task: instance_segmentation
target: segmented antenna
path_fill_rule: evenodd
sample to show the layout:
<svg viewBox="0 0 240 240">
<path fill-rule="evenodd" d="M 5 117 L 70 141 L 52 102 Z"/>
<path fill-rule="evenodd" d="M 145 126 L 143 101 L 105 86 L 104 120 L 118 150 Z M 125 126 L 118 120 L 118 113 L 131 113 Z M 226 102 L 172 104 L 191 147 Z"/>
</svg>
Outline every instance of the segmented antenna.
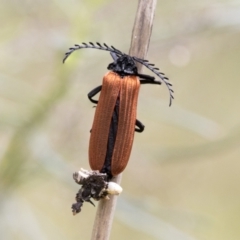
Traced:
<svg viewBox="0 0 240 240">
<path fill-rule="evenodd" d="M 102 45 L 98 42 L 95 44 L 91 42 L 89 42 L 89 44 L 83 42 L 82 45 L 74 44 L 75 47 L 69 48 L 69 51 L 65 53 L 65 58 L 64 56 L 63 63 L 64 63 L 69 56 L 70 55 L 75 51 L 84 48 L 89 48 L 103 50 L 115 53 L 119 56 L 124 55 L 126 55 L 119 50 L 112 46 L 109 47 L 107 44 L 103 43 L 103 45 Z M 169 91 L 170 97 L 170 101 L 169 106 L 171 106 L 172 102 L 172 101 L 174 98 L 173 94 L 174 92 L 172 88 L 172 84 L 170 83 L 168 78 L 163 75 L 165 74 L 161 72 L 160 73 L 159 68 L 154 67 L 155 65 L 148 62 L 150 61 L 142 59 L 136 57 L 132 57 L 132 59 L 140 63 L 157 75 L 166 85 Z"/>
<path fill-rule="evenodd" d="M 70 55 L 75 51 L 83 48 L 89 48 L 103 50 L 115 53 L 118 55 L 123 55 L 123 53 L 119 50 L 112 46 L 109 47 L 108 45 L 104 43 L 103 46 L 98 42 L 97 41 L 96 46 L 94 43 L 90 42 L 89 43 L 89 44 L 83 42 L 82 45 L 75 44 L 74 46 L 76 47 L 69 48 L 69 51 L 65 53 L 65 58 L 64 56 L 63 63 L 64 63 L 69 56 Z"/>
<path fill-rule="evenodd" d="M 149 61 L 148 60 L 144 60 L 136 57 L 133 57 L 134 60 L 140 63 L 146 67 L 158 76 L 166 85 L 169 91 L 170 97 L 169 107 L 170 105 L 171 107 L 172 101 L 174 98 L 173 94 L 174 92 L 172 88 L 172 84 L 169 82 L 169 78 L 168 78 L 164 76 L 165 74 L 159 71 L 159 68 L 153 67 L 156 65 L 149 63 Z"/>
</svg>

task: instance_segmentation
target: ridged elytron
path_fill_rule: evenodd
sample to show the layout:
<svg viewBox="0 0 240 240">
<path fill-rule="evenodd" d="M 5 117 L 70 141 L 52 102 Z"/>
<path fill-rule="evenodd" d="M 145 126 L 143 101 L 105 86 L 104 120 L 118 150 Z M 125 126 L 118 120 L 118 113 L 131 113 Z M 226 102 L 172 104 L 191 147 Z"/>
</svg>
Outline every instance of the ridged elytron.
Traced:
<svg viewBox="0 0 240 240">
<path fill-rule="evenodd" d="M 66 53 L 63 62 L 76 50 L 84 48 L 88 48 L 109 51 L 114 61 L 108 65 L 108 70 L 111 70 L 104 75 L 102 85 L 97 87 L 90 92 L 89 91 L 88 97 L 91 102 L 97 104 L 91 132 L 89 150 L 89 162 L 92 170 L 98 170 L 103 173 L 107 173 L 109 179 L 113 176 L 117 175 L 124 170 L 128 162 L 130 155 L 135 131 L 140 132 L 144 131 L 144 125 L 136 119 L 137 102 L 140 84 L 158 84 L 165 83 L 169 91 L 170 97 L 170 101 L 169 106 L 171 106 L 173 95 L 172 85 L 160 70 L 146 60 L 125 54 L 112 46 L 110 47 L 105 44 L 101 45 L 100 43 L 93 44 L 91 41 L 89 44 L 85 43 L 81 45 L 76 45 Z M 139 73 L 135 61 L 143 65 L 160 78 L 156 81 L 155 77 Z M 94 96 L 101 91 L 98 101 L 93 99 Z"/>
</svg>

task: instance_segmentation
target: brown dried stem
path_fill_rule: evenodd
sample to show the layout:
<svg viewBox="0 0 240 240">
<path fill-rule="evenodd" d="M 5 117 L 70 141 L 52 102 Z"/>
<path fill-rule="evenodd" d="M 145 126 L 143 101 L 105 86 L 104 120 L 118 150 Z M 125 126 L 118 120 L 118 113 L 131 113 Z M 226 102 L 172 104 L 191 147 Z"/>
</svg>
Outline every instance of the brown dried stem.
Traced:
<svg viewBox="0 0 240 240">
<path fill-rule="evenodd" d="M 135 56 L 142 59 L 146 58 L 147 53 L 149 45 L 153 22 L 154 14 L 155 9 L 157 0 L 139 0 L 139 2 L 132 33 L 131 47 L 130 48 L 129 53 L 131 56 Z M 113 217 L 116 205 L 117 200 L 117 196 L 111 196 L 109 200 L 100 200 L 99 202 L 97 211 L 93 228 L 91 240 L 108 240 L 110 235 Z M 120 184 L 121 183 L 122 173 L 110 180 Z M 141 72 L 142 65 L 140 64 L 138 67 L 138 71 Z"/>
</svg>

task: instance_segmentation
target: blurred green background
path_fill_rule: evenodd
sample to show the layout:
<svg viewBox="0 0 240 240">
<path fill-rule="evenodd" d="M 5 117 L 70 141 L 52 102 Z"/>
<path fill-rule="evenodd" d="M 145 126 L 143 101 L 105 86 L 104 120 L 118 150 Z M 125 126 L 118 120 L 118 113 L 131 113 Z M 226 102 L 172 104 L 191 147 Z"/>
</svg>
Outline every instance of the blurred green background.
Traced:
<svg viewBox="0 0 240 240">
<path fill-rule="evenodd" d="M 166 86 L 143 85 L 140 91 L 137 117 L 146 127 L 144 133 L 136 134 L 130 161 L 123 175 L 122 186 L 124 190 L 118 200 L 111 236 L 114 240 L 127 239 L 150 240 L 240 240 L 240 234 L 240 147 L 240 115 L 239 111 L 240 95 L 240 1 L 222 0 L 184 1 L 158 1 L 150 46 L 147 58 L 158 66 L 170 79 L 174 86 L 175 96 L 172 107 L 168 107 L 169 96 Z M 77 51 L 62 65 L 62 59 L 67 49 L 77 43 L 92 41 L 105 42 L 127 53 L 130 45 L 131 33 L 138 1 L 76 0 L 67 1 L 25 0 L 20 1 L 2 0 L 0 11 L 1 20 L 0 41 L 1 62 L 0 67 L 0 131 L 0 237 L 5 240 L 90 239 L 96 209 L 85 202 L 81 213 L 73 217 L 71 211 L 71 205 L 79 188 L 72 179 L 72 173 L 82 167 L 88 169 L 88 150 L 89 132 L 95 111 L 86 94 L 95 87 L 100 85 L 108 64 L 112 61 L 109 54 L 105 52 L 87 49 Z"/>
</svg>

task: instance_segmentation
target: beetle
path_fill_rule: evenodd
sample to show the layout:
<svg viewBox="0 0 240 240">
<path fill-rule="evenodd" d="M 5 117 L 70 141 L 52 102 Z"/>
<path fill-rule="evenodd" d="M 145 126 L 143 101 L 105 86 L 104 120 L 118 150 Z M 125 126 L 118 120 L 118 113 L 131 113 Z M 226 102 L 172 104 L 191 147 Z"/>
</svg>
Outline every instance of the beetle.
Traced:
<svg viewBox="0 0 240 240">
<path fill-rule="evenodd" d="M 91 42 L 89 44 L 85 43 L 81 45 L 77 44 L 66 53 L 63 61 L 64 63 L 70 54 L 79 49 L 88 48 L 109 51 L 114 61 L 108 65 L 108 71 L 103 78 L 103 83 L 88 93 L 88 98 L 92 103 L 97 104 L 90 137 L 89 148 L 89 162 L 92 170 L 98 170 L 102 173 L 106 173 L 109 179 L 121 173 L 125 168 L 128 162 L 133 144 L 134 132 L 142 132 L 144 129 L 144 125 L 136 119 L 137 102 L 140 84 L 160 84 L 164 82 L 169 90 L 170 98 L 169 107 L 174 99 L 173 94 L 172 85 L 160 70 L 146 60 L 124 54 L 119 50 L 112 46 L 110 47 L 104 43 L 102 46 L 99 42 L 95 44 Z M 142 64 L 161 79 L 156 80 L 155 77 L 139 73 L 135 62 Z M 98 102 L 92 98 L 101 91 Z"/>
</svg>

